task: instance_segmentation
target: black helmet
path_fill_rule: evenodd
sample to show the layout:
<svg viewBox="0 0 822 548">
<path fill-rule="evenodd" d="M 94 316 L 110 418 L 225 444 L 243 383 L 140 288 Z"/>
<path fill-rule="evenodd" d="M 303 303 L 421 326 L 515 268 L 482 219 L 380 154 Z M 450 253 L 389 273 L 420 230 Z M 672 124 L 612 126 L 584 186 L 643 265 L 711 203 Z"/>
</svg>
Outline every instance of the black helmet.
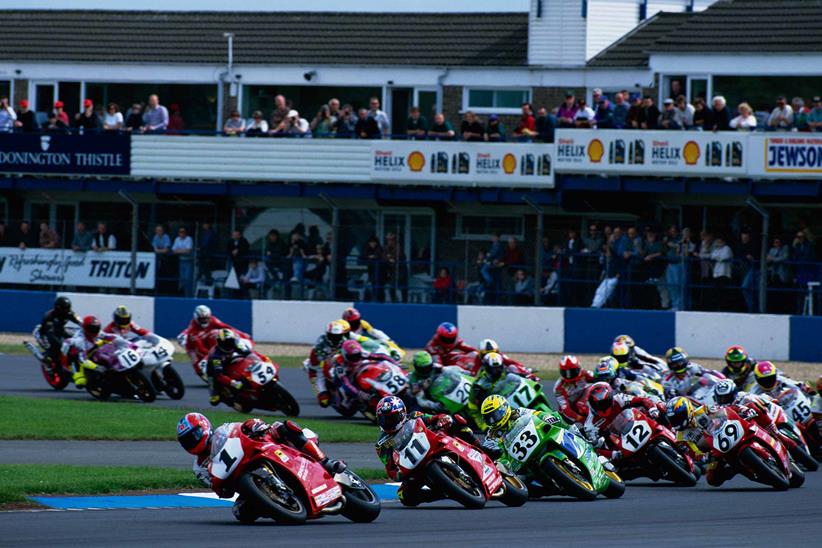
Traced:
<svg viewBox="0 0 822 548">
<path fill-rule="evenodd" d="M 115 310 L 113 314 L 113 319 L 115 324 L 121 327 L 126 327 L 131 323 L 132 317 L 130 312 L 124 305 L 119 305 Z"/>
<path fill-rule="evenodd" d="M 53 308 L 59 312 L 67 312 L 71 311 L 72 307 L 71 301 L 68 297 L 64 296 L 58 296 L 55 300 Z"/>
</svg>

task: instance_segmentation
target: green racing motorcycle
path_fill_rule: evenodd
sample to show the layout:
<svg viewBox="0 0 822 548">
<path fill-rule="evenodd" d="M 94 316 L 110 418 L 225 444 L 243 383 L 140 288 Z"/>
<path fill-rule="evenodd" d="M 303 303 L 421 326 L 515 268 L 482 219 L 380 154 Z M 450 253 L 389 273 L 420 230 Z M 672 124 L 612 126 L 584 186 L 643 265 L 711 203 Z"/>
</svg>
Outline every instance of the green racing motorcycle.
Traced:
<svg viewBox="0 0 822 548">
<path fill-rule="evenodd" d="M 524 408 L 551 413 L 552 409 L 544 392 L 540 383 L 511 373 L 509 373 L 494 385 L 493 393 L 498 394 L 506 399 L 511 406 L 515 408 Z"/>
<path fill-rule="evenodd" d="M 442 372 L 434 378 L 429 389 L 429 396 L 431 400 L 436 402 L 441 405 L 446 413 L 453 415 L 463 410 L 467 405 L 471 388 L 476 381 L 474 377 L 464 372 L 464 370 L 458 366 L 448 366 L 443 368 Z"/>
</svg>

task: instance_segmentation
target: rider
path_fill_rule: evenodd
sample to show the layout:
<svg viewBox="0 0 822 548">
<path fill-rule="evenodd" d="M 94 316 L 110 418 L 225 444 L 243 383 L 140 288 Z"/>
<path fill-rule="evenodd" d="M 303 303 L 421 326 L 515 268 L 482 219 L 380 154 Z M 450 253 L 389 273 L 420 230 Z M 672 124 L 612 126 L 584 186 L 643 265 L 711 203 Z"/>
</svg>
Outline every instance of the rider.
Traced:
<svg viewBox="0 0 822 548">
<path fill-rule="evenodd" d="M 185 336 L 185 348 L 198 375 L 203 376 L 200 362 L 209 352 L 213 346 L 212 339 L 217 329 L 229 329 L 235 332 L 237 336 L 243 339 L 251 340 L 251 336 L 223 322 L 213 315 L 209 307 L 204 305 L 198 305 L 194 310 L 192 320 L 189 325 L 183 332 Z"/>
<path fill-rule="evenodd" d="M 120 305 L 113 311 L 113 321 L 108 324 L 103 330 L 105 332 L 115 334 L 127 340 L 132 340 L 138 337 L 146 336 L 150 334 L 149 330 L 141 327 L 132 321 L 132 316 L 129 310 L 124 305 Z"/>
<path fill-rule="evenodd" d="M 750 394 L 760 395 L 764 394 L 773 398 L 777 398 L 785 389 L 797 389 L 809 395 L 814 394 L 806 383 L 793 380 L 786 376 L 769 361 L 763 361 L 756 364 L 754 371 L 755 383 L 750 390 Z"/>
<path fill-rule="evenodd" d="M 614 342 L 611 347 L 611 354 L 622 367 L 626 367 L 636 373 L 652 378 L 658 378 L 664 371 L 664 367 L 661 361 L 651 356 L 652 360 L 642 357 L 637 351 L 637 346 L 630 346 L 625 342 Z"/>
<path fill-rule="evenodd" d="M 471 387 L 468 400 L 468 413 L 474 420 L 479 428 L 484 430 L 486 426 L 482 418 L 481 409 L 481 405 L 486 398 L 493 393 L 494 388 L 499 381 L 505 377 L 506 369 L 502 356 L 494 351 L 485 355 L 482 360 L 482 366 L 476 381 Z"/>
<path fill-rule="evenodd" d="M 225 374 L 225 370 L 236 359 L 245 357 L 252 353 L 250 349 L 239 346 L 237 336 L 231 329 L 223 328 L 218 331 L 216 344 L 209 353 L 206 359 L 206 374 L 209 385 L 211 405 L 216 406 L 221 402 L 221 388 L 227 388 L 237 393 L 244 387 L 241 380 L 233 379 Z M 232 397 L 231 401 L 225 401 L 230 404 L 234 402 Z"/>
<path fill-rule="evenodd" d="M 560 414 L 571 423 L 580 422 L 584 417 L 577 411 L 577 403 L 589 385 L 594 382 L 594 377 L 590 372 L 582 368 L 577 357 L 572 355 L 566 355 L 560 361 L 559 368 L 560 376 L 553 388 Z"/>
<path fill-rule="evenodd" d="M 659 391 L 649 386 L 644 385 L 638 381 L 635 373 L 628 369 L 620 367 L 619 364 L 614 357 L 609 355 L 601 357 L 594 372 L 594 377 L 596 382 L 604 382 L 608 384 L 617 392 L 625 392 L 635 395 L 644 395 L 652 399 L 661 399 L 662 395 Z"/>
<path fill-rule="evenodd" d="M 318 338 L 307 359 L 303 363 L 303 367 L 307 374 L 318 401 L 321 407 L 328 407 L 331 398 L 326 385 L 326 375 L 331 376 L 330 361 L 340 348 L 344 339 L 348 338 L 350 331 L 350 326 L 346 320 L 334 320 L 327 325 L 325 333 Z"/>
<path fill-rule="evenodd" d="M 363 319 L 359 311 L 356 308 L 350 307 L 344 310 L 342 316 L 342 320 L 347 321 L 350 327 L 350 332 L 356 335 L 364 336 L 382 343 L 398 353 L 401 360 L 405 353 L 385 332 L 377 329 L 367 321 Z"/>
<path fill-rule="evenodd" d="M 669 369 L 662 381 L 666 397 L 670 398 L 674 396 L 691 396 L 702 384 L 711 380 L 717 381 L 724 378 L 716 372 L 708 370 L 696 363 L 690 361 L 688 354 L 680 347 L 672 347 L 665 353 L 665 359 Z"/>
<path fill-rule="evenodd" d="M 48 357 L 54 365 L 59 364 L 60 360 L 61 348 L 64 340 L 71 336 L 66 330 L 66 323 L 71 322 L 79 326 L 82 322 L 73 311 L 71 302 L 69 298 L 65 296 L 58 296 L 54 302 L 53 308 L 46 312 L 40 323 L 39 335 L 41 340 L 45 343 Z"/>
<path fill-rule="evenodd" d="M 355 340 L 345 340 L 342 344 L 339 352 L 330 359 L 331 377 L 338 392 L 341 396 L 338 406 L 344 410 L 349 410 L 353 407 L 357 407 L 360 402 L 369 402 L 372 393 L 360 389 L 356 383 L 357 373 L 363 365 L 372 362 L 392 359 L 388 355 L 370 353 L 364 350 L 359 342 Z"/>
<path fill-rule="evenodd" d="M 209 419 L 200 413 L 192 412 L 183 416 L 177 425 L 177 439 L 183 449 L 195 456 L 192 468 L 194 475 L 205 487 L 212 488 L 212 484 L 210 471 L 212 442 L 216 433 L 222 431 L 227 436 L 236 426 L 240 426 L 242 434 L 252 438 L 266 437 L 276 443 L 287 444 L 315 459 L 332 475 L 343 471 L 346 467 L 342 461 L 330 459 L 321 451 L 315 440 L 308 440 L 299 425 L 289 420 L 284 422 L 275 422 L 269 425 L 258 419 L 248 419 L 241 423 L 225 423 L 213 431 Z M 240 496 L 236 501 L 232 510 L 236 518 L 241 521 L 254 520 L 258 516 L 254 509 Z"/>
<path fill-rule="evenodd" d="M 90 359 L 96 349 L 103 344 L 115 340 L 118 335 L 108 334 L 101 334 L 101 323 L 95 316 L 89 315 L 83 318 L 81 327 L 67 342 L 69 360 L 74 370 L 73 381 L 79 389 L 86 385 L 85 369 L 94 370 L 98 366 Z"/>
<path fill-rule="evenodd" d="M 427 344 L 424 349 L 435 358 L 439 358 L 439 361 L 443 362 L 445 357 L 452 352 L 457 351 L 464 353 L 476 352 L 476 349 L 466 344 L 462 339 L 458 337 L 458 329 L 453 323 L 447 322 L 443 322 L 437 328 L 435 334 Z"/>
<path fill-rule="evenodd" d="M 442 365 L 435 362 L 432 356 L 427 351 L 419 351 L 413 355 L 412 365 L 413 369 L 409 375 L 408 379 L 411 391 L 415 398 L 417 406 L 424 411 L 438 413 L 444 411 L 442 404 L 431 399 L 429 390 L 432 385 L 435 378 L 442 373 L 443 369 Z"/>
<path fill-rule="evenodd" d="M 650 366 L 654 369 L 661 373 L 664 369 L 664 365 L 661 360 L 642 348 L 636 345 L 633 338 L 625 334 L 621 334 L 614 338 L 613 344 L 621 343 L 626 345 L 631 351 L 636 360 L 644 365 Z"/>
<path fill-rule="evenodd" d="M 527 378 L 534 381 L 539 382 L 539 377 L 534 374 L 533 369 L 526 367 L 521 363 L 509 357 L 500 351 L 498 344 L 493 339 L 485 339 L 480 342 L 474 364 L 471 374 L 475 376 L 478 375 L 482 367 L 484 356 L 492 352 L 500 355 L 508 373 L 510 373 Z"/>
<path fill-rule="evenodd" d="M 728 348 L 725 354 L 726 367 L 722 369 L 722 374 L 731 379 L 736 383 L 737 387 L 743 390 L 749 389 L 755 382 L 753 371 L 756 361 L 748 355 L 744 348 L 740 345 L 735 345 Z"/>
</svg>

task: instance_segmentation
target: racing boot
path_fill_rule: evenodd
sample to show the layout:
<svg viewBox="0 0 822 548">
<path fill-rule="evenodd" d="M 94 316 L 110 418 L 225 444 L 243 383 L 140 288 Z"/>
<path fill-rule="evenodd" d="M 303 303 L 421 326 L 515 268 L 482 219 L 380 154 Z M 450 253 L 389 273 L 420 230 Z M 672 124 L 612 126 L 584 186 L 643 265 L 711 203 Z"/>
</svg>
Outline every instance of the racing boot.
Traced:
<svg viewBox="0 0 822 548">
<path fill-rule="evenodd" d="M 85 374 L 86 369 L 90 370 L 94 370 L 97 366 L 93 361 L 89 360 L 85 360 L 83 363 L 77 364 L 76 369 L 73 375 L 72 379 L 75 384 L 76 388 L 83 388 L 87 385 L 87 380 Z"/>
</svg>

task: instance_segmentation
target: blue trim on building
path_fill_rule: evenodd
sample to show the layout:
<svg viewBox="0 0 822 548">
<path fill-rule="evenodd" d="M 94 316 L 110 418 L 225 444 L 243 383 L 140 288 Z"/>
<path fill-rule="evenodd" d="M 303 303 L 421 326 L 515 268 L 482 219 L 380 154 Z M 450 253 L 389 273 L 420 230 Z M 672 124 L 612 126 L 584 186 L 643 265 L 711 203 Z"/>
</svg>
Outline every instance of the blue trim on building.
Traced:
<svg viewBox="0 0 822 548">
<path fill-rule="evenodd" d="M 665 311 L 565 308 L 564 329 L 565 338 L 564 351 L 584 353 L 597 352 L 607 353 L 615 337 L 620 334 L 641 334 L 641 347 L 654 354 L 662 354 L 669 348 L 675 345 L 675 312 Z"/>
</svg>

